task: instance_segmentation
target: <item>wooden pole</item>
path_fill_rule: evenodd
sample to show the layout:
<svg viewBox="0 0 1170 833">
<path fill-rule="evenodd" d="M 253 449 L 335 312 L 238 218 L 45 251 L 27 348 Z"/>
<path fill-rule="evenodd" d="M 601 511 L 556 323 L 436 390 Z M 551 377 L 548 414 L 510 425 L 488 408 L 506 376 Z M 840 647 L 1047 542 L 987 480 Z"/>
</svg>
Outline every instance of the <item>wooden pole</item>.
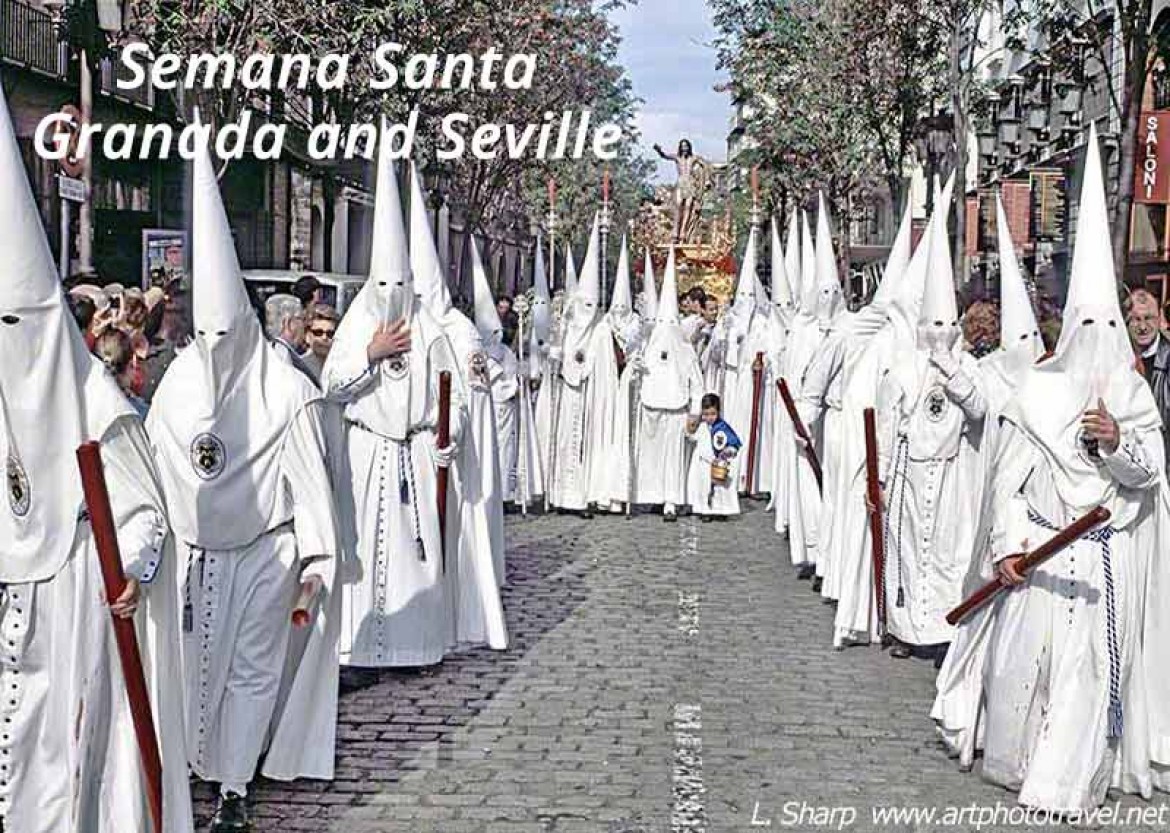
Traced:
<svg viewBox="0 0 1170 833">
<path fill-rule="evenodd" d="M 164 833 L 162 822 L 162 768 L 160 754 L 142 661 L 132 618 L 121 618 L 111 613 L 115 638 L 131 711 L 132 720 L 139 749 L 151 818 L 155 833 Z M 111 602 L 122 595 L 127 583 L 123 570 L 115 523 L 104 474 L 99 443 L 90 441 L 85 443 L 76 450 L 86 506 L 100 563 L 106 597 Z"/>
</svg>

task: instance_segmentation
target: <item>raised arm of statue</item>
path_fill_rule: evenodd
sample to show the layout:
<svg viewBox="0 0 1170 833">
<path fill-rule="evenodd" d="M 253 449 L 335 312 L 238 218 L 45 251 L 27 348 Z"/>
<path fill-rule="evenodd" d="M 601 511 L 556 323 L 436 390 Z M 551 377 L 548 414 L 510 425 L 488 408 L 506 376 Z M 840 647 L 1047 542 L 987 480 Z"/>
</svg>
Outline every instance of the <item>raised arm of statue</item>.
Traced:
<svg viewBox="0 0 1170 833">
<path fill-rule="evenodd" d="M 670 161 L 677 161 L 677 156 L 668 153 L 658 144 L 654 144 L 653 148 L 662 159 Z"/>
</svg>

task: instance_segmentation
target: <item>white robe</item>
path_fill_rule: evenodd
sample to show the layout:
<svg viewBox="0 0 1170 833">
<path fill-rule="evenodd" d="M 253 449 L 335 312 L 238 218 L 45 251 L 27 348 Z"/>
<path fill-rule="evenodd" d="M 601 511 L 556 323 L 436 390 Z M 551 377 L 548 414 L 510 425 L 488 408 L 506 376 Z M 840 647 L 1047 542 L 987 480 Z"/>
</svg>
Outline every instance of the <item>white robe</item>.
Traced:
<svg viewBox="0 0 1170 833">
<path fill-rule="evenodd" d="M 267 749 L 261 773 L 274 779 L 333 778 L 336 723 L 339 596 L 335 579 L 339 542 L 326 451 L 326 410 L 322 401 L 308 403 L 288 427 L 280 457 L 279 481 L 290 502 L 271 519 L 268 530 L 255 540 L 229 548 L 206 548 L 189 541 L 179 541 L 184 612 L 183 656 L 185 673 L 188 750 L 192 770 L 204 780 L 241 784 L 252 781 L 259 758 Z M 302 579 L 318 575 L 324 584 L 308 633 L 292 627 L 291 614 Z M 169 494 L 171 502 L 187 499 L 182 492 Z"/>
<path fill-rule="evenodd" d="M 151 828 L 142 782 L 140 759 L 95 546 L 88 521 L 79 518 L 73 546 L 63 566 L 48 580 L 3 585 L 0 597 L 0 632 L 7 645 L 0 658 L 0 712 L 6 728 L 0 736 L 0 818 L 5 829 L 25 833 L 144 833 Z M 193 820 L 186 765 L 179 664 L 176 557 L 169 538 L 162 494 L 139 420 L 128 416 L 116 420 L 101 439 L 103 461 L 124 569 L 142 582 L 142 599 L 135 623 L 162 761 L 164 824 L 168 833 L 192 832 Z"/>
<path fill-rule="evenodd" d="M 738 515 L 740 511 L 738 491 L 739 454 L 730 462 L 728 480 L 724 483 L 713 483 L 711 476 L 711 465 L 717 457 L 712 441 L 710 426 L 705 422 L 700 422 L 694 433 L 687 436 L 695 445 L 690 463 L 687 480 L 687 501 L 696 515 L 723 516 Z"/>
<path fill-rule="evenodd" d="M 423 666 L 438 663 L 454 645 L 486 642 L 499 650 L 508 644 L 494 565 L 482 542 L 488 539 L 488 520 L 479 491 L 481 472 L 474 442 L 467 442 L 471 420 L 467 392 L 450 342 L 430 314 L 418 309 L 412 319 L 410 353 L 392 369 L 387 360 L 370 367 L 362 344 L 337 344 L 324 380 L 331 396 L 345 406 L 346 448 L 341 476 L 346 566 L 341 637 L 341 663 L 369 667 Z M 460 449 L 450 476 L 446 531 L 447 551 L 444 566 L 436 498 L 437 464 L 433 456 L 438 410 L 438 376 L 443 369 L 451 372 L 451 438 Z M 402 430 L 390 433 L 360 420 L 362 402 L 408 403 L 408 411 L 399 415 Z M 495 422 L 490 408 L 478 408 L 478 415 Z"/>
<path fill-rule="evenodd" d="M 887 621 L 890 634 L 908 645 L 930 645 L 950 642 L 954 629 L 945 622 L 945 614 L 961 601 L 962 582 L 971 558 L 981 497 L 981 483 L 977 449 L 978 433 L 986 412 L 986 401 L 976 384 L 978 374 L 972 357 L 962 353 L 958 371 L 948 380 L 928 362 L 925 351 L 905 352 L 900 370 L 887 374 L 880 387 L 878 414 L 879 464 L 883 482 L 887 483 L 884 525 L 887 543 L 884 575 Z"/>
<path fill-rule="evenodd" d="M 555 398 L 559 401 L 552 441 L 555 445 L 549 467 L 551 482 L 551 504 L 559 508 L 581 511 L 592 503 L 606 505 L 612 500 L 614 484 L 611 460 L 615 442 L 614 427 L 618 395 L 618 380 L 612 332 L 604 321 L 599 319 L 593 326 L 586 347 L 578 353 L 568 353 L 561 358 L 564 363 L 575 362 L 585 368 L 587 374 L 576 384 L 569 384 L 563 373 L 556 381 Z"/>
<path fill-rule="evenodd" d="M 1025 585 L 1004 595 L 992 610 L 983 695 L 983 773 L 987 779 L 1019 791 L 1019 802 L 1054 811 L 1073 811 L 1101 805 L 1110 786 L 1150 797 L 1149 713 L 1139 656 L 1147 560 L 1158 557 L 1152 513 L 1161 507 L 1162 440 L 1156 431 L 1141 435 L 1123 431 L 1120 448 L 1112 455 L 1103 455 L 1104 470 L 1122 486 L 1124 502 L 1139 504 L 1138 514 L 1127 520 L 1124 511 L 1106 546 L 1099 535 L 1083 538 L 1035 570 Z M 1061 501 L 1046 461 L 1029 435 L 1008 422 L 1004 429 L 994 480 L 991 507 L 991 553 L 998 557 L 1041 543 L 1080 514 Z M 1111 685 L 1115 685 L 1123 728 L 1119 739 L 1110 740 Z"/>
</svg>

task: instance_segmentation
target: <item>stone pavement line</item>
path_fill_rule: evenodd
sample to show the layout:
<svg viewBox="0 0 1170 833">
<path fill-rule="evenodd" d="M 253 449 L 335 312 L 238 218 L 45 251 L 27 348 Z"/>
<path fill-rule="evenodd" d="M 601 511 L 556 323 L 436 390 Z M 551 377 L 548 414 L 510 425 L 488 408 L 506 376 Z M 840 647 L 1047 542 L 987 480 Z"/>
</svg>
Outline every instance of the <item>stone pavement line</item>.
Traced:
<svg viewBox="0 0 1170 833">
<path fill-rule="evenodd" d="M 682 591 L 678 592 L 678 630 L 686 636 L 696 636 L 699 632 L 699 622 L 700 594 Z"/>
<path fill-rule="evenodd" d="M 702 769 L 701 706 L 696 704 L 677 704 L 674 709 L 675 745 L 674 776 L 674 805 L 671 816 L 671 833 L 686 833 L 690 831 L 707 831 L 707 821 L 704 803 L 705 790 Z"/>
</svg>

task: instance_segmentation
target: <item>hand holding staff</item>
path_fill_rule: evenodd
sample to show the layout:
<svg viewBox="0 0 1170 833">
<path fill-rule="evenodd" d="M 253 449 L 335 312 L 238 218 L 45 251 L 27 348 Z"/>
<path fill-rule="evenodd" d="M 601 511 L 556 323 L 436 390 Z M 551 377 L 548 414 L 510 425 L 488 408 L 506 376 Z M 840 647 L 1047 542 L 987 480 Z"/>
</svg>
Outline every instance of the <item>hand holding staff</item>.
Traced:
<svg viewBox="0 0 1170 833">
<path fill-rule="evenodd" d="M 777 383 L 781 397 L 796 434 L 805 443 L 804 450 L 807 458 L 812 468 L 819 490 L 823 490 L 823 479 L 821 466 L 811 439 L 800 417 L 786 380 L 782 377 Z"/>
<path fill-rule="evenodd" d="M 449 371 L 441 371 L 439 375 L 439 393 L 437 438 L 436 442 L 439 449 L 446 449 L 450 444 L 450 413 L 451 375 Z M 443 572 L 446 572 L 447 558 L 446 535 L 447 502 L 449 478 L 449 467 L 440 465 L 436 474 L 438 516 L 441 548 L 441 560 Z"/>
<path fill-rule="evenodd" d="M 292 624 L 298 628 L 304 628 L 311 622 L 313 608 L 324 586 L 323 582 L 320 576 L 313 575 L 303 579 L 300 585 L 300 590 L 291 615 Z"/>
<path fill-rule="evenodd" d="M 143 666 L 132 619 L 113 614 L 112 619 L 115 637 L 140 754 L 150 813 L 155 833 L 163 833 L 162 818 L 162 770 L 160 754 Z M 110 601 L 121 600 L 128 584 L 123 571 L 116 529 L 103 469 L 99 443 L 90 441 L 76 449 L 85 500 L 101 569 L 106 596 Z"/>
<path fill-rule="evenodd" d="M 1111 512 L 1099 505 L 1029 553 L 1022 556 L 1015 565 L 1015 572 L 1025 578 L 1033 570 L 1094 529 L 1110 519 Z M 987 583 L 966 599 L 945 617 L 948 624 L 955 625 L 1005 591 L 1015 585 L 1006 582 L 1004 578 L 998 577 Z"/>
</svg>

